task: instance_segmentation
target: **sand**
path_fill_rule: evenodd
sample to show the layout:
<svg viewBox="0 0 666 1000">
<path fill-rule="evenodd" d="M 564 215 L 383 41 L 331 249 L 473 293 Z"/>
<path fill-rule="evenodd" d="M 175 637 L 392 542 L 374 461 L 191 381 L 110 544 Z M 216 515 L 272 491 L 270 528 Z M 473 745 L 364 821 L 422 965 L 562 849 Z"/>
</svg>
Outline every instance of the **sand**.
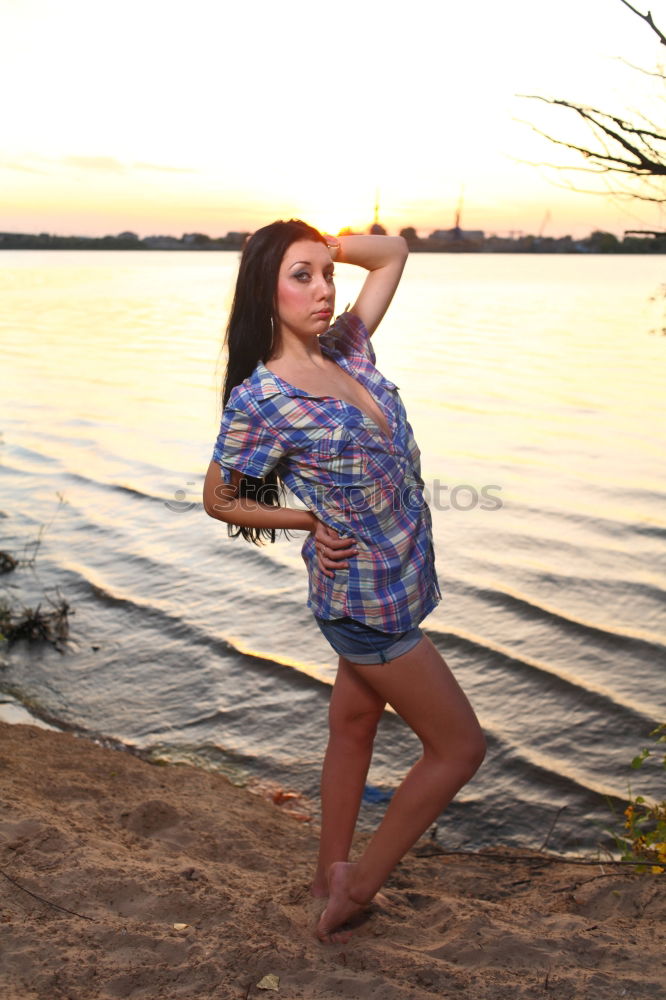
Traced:
<svg viewBox="0 0 666 1000">
<path fill-rule="evenodd" d="M 258 997 L 402 1000 L 447 997 L 499 1000 L 505 998 L 657 999 L 666 995 L 666 879 L 607 866 L 562 864 L 536 854 L 506 850 L 468 856 L 437 853 L 437 846 L 424 839 L 404 860 L 387 884 L 388 906 L 371 912 L 347 945 L 321 945 L 312 933 L 322 903 L 309 897 L 308 880 L 316 852 L 316 834 L 295 798 L 278 805 L 234 786 L 222 776 L 185 766 L 159 766 L 68 734 L 0 722 L 0 995 L 3 1000 L 96 1000 L 102 998 L 241 1000 Z M 25 889 L 73 913 L 66 912 L 25 893 Z"/>
</svg>

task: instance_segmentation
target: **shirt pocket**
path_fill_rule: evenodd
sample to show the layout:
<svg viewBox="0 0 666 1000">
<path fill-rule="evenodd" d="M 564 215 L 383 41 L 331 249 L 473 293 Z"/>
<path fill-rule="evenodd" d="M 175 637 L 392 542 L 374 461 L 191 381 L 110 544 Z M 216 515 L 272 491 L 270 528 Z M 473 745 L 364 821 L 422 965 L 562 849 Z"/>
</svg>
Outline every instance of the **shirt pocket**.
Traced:
<svg viewBox="0 0 666 1000">
<path fill-rule="evenodd" d="M 325 430 L 301 456 L 301 463 L 311 479 L 330 485 L 343 486 L 352 485 L 362 479 L 364 474 L 364 457 L 363 452 L 356 442 L 353 434 L 348 428 L 341 426 Z"/>
</svg>

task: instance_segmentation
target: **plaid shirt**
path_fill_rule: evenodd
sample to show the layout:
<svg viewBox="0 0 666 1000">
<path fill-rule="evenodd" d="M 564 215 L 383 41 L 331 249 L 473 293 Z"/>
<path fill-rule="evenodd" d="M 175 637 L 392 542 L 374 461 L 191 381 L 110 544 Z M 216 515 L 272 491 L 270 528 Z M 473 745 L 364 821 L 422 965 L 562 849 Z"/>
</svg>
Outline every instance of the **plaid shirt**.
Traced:
<svg viewBox="0 0 666 1000">
<path fill-rule="evenodd" d="M 386 417 L 391 433 L 391 441 L 368 415 L 350 403 L 328 396 L 317 396 L 294 387 L 259 363 L 250 377 L 231 391 L 212 457 L 221 467 L 222 479 L 229 484 L 231 469 L 261 479 L 273 468 L 286 486 L 322 521 L 343 535 L 352 535 L 360 552 L 348 560 L 349 568 L 336 570 L 333 578 L 324 575 L 318 565 L 313 534 L 308 534 L 301 551 L 309 574 L 308 605 L 317 616 L 327 620 L 348 616 L 388 633 L 401 633 L 419 624 L 441 599 L 434 563 L 430 512 L 423 496 L 419 451 L 396 385 L 381 375 L 375 366 L 375 354 L 367 331 L 360 317 L 345 311 L 319 339 L 322 353 L 367 388 Z"/>
</svg>

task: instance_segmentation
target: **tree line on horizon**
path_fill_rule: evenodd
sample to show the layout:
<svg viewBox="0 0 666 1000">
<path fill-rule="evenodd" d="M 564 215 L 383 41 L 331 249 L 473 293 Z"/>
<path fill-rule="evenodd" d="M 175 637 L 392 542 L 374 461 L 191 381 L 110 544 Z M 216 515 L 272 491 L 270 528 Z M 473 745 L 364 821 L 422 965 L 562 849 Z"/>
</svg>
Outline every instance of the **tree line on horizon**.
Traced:
<svg viewBox="0 0 666 1000">
<path fill-rule="evenodd" d="M 567 235 L 559 238 L 530 235 L 503 237 L 455 229 L 445 231 L 439 230 L 424 238 L 418 236 L 414 227 L 406 227 L 399 232 L 405 239 L 411 252 L 578 253 L 626 253 L 641 254 L 666 253 L 666 235 L 654 234 L 643 236 L 625 234 L 621 240 L 612 233 L 599 230 L 580 240 Z M 114 236 L 94 237 L 62 236 L 47 234 L 0 233 L 0 249 L 91 250 L 181 250 L 204 251 L 224 250 L 240 251 L 250 233 L 246 232 L 231 232 L 223 237 L 214 238 L 202 233 L 183 234 L 180 238 L 171 236 L 150 236 L 142 239 L 135 233 L 127 231 Z M 375 224 L 370 231 L 386 235 L 384 228 Z M 353 232 L 348 229 L 341 231 L 340 235 Z"/>
</svg>

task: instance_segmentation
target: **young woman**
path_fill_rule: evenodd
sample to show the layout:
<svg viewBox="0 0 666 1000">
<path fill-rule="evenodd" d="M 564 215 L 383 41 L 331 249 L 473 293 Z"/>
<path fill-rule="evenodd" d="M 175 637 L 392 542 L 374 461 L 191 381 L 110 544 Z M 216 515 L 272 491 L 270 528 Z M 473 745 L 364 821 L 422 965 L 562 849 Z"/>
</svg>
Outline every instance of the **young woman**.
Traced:
<svg viewBox="0 0 666 1000">
<path fill-rule="evenodd" d="M 437 649 L 418 626 L 441 598 L 434 567 L 430 513 L 423 499 L 418 450 L 396 386 L 377 371 L 370 338 L 387 310 L 403 271 L 408 249 L 402 237 L 370 236 L 327 237 L 298 220 L 269 224 L 251 237 L 243 253 L 227 333 L 228 359 L 222 423 L 204 485 L 204 508 L 209 515 L 228 523 L 230 532 L 256 542 L 282 528 L 309 532 L 301 550 L 309 573 L 309 608 L 340 659 L 329 711 L 329 738 L 321 779 L 321 829 L 319 858 L 311 889 L 315 896 L 329 897 L 316 929 L 321 941 L 346 940 L 348 933 L 339 929 L 372 900 L 394 867 L 478 768 L 486 751 L 483 736 L 472 708 Z M 378 723 L 388 702 L 420 738 L 424 750 L 393 796 L 380 825 L 357 863 L 348 860 Z M 331 323 L 335 303 L 334 260 L 357 265 L 369 271 L 355 304 Z M 279 506 L 279 482 L 289 487 L 308 509 Z"/>
</svg>

